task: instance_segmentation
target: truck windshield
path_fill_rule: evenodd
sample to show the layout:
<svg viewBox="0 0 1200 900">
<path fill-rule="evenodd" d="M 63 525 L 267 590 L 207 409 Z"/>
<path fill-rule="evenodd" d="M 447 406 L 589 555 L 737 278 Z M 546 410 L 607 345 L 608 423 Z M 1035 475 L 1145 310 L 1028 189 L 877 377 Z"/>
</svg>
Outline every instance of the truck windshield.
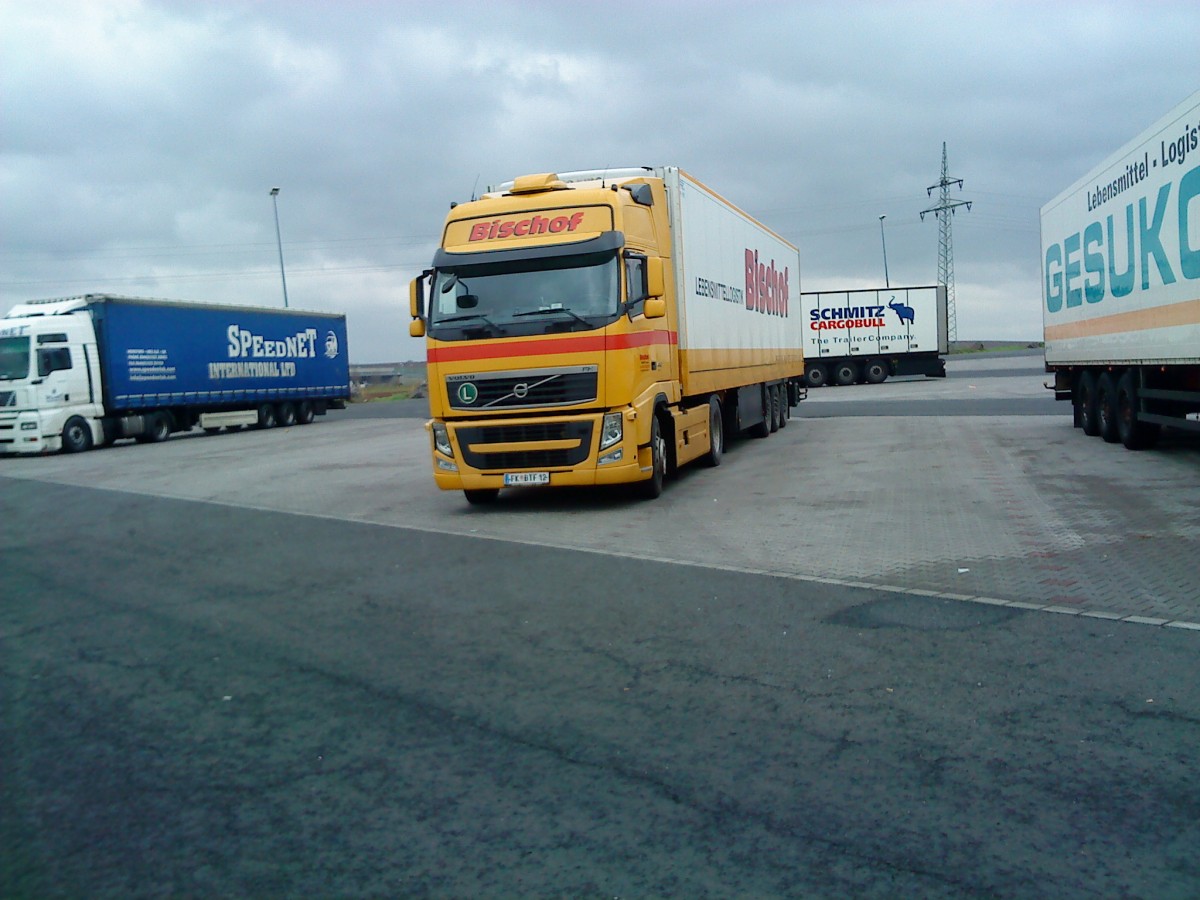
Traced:
<svg viewBox="0 0 1200 900">
<path fill-rule="evenodd" d="M 613 250 L 582 255 L 515 260 L 498 263 L 466 265 L 438 270 L 433 281 L 430 306 L 430 326 L 442 332 L 458 330 L 462 335 L 472 337 L 481 329 L 491 336 L 523 334 L 552 327 L 557 330 L 588 330 L 600 327 L 620 315 L 620 285 L 617 255 Z"/>
<path fill-rule="evenodd" d="M 0 338 L 0 380 L 20 380 L 28 377 L 30 369 L 30 339 L 26 336 L 6 337 Z"/>
</svg>

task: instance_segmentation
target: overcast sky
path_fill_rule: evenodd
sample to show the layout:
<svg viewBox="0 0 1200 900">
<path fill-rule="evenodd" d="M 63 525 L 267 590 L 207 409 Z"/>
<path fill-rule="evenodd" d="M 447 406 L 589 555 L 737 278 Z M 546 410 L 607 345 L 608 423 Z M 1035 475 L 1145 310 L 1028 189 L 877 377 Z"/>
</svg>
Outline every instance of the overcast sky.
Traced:
<svg viewBox="0 0 1200 900">
<path fill-rule="evenodd" d="M 874 3 L 439 2 L 38 2 L 0 3 L 0 314 L 22 300 L 100 292 L 265 306 L 283 305 L 270 187 L 276 187 L 290 306 L 347 313 L 352 363 L 423 359 L 422 344 L 407 337 L 407 282 L 429 264 L 449 203 L 520 174 L 640 165 L 679 165 L 800 248 L 802 290 L 883 286 L 885 239 L 890 284 L 929 285 L 937 281 L 939 224 L 923 211 L 936 204 L 943 141 L 952 177 L 964 179 L 951 199 L 973 201 L 952 218 L 958 338 L 1040 340 L 1039 208 L 1200 86 L 1200 2 Z"/>
</svg>

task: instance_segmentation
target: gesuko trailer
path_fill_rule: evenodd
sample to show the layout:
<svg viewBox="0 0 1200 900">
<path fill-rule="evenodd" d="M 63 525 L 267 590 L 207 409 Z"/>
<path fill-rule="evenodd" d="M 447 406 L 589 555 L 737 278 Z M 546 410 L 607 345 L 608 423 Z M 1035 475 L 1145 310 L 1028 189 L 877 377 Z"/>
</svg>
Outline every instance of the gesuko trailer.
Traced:
<svg viewBox="0 0 1200 900">
<path fill-rule="evenodd" d="M 1072 401 L 1075 425 L 1086 433 L 1136 450 L 1154 445 L 1163 426 L 1200 431 L 1200 94 L 1196 93 L 1041 209 L 1045 361 L 1057 399 Z"/>
</svg>

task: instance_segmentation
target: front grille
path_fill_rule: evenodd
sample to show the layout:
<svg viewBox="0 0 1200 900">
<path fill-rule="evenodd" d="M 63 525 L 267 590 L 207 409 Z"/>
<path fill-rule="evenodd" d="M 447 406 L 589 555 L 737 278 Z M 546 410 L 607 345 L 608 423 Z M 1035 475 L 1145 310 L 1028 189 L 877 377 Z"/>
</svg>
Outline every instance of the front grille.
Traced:
<svg viewBox="0 0 1200 900">
<path fill-rule="evenodd" d="M 487 373 L 448 376 L 446 380 L 447 393 L 451 408 L 459 410 L 535 408 L 574 405 L 597 400 L 598 372 L 596 365 L 566 368 L 533 370 L 521 372 Z"/>
<path fill-rule="evenodd" d="M 570 467 L 586 460 L 591 452 L 592 421 L 572 421 L 456 428 L 455 432 L 464 462 L 473 468 L 483 471 L 505 471 L 519 469 L 546 469 Z M 578 442 L 572 446 L 556 449 L 528 449 L 487 452 L 485 444 L 535 443 L 564 440 Z"/>
</svg>

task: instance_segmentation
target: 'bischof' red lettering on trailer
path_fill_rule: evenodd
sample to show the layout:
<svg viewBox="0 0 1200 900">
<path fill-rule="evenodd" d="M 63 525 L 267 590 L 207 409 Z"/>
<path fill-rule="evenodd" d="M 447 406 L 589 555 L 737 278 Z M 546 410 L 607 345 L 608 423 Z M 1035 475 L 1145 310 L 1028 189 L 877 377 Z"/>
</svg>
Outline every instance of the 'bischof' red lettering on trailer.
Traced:
<svg viewBox="0 0 1200 900">
<path fill-rule="evenodd" d="M 746 306 L 748 310 L 781 317 L 788 317 L 789 281 L 789 270 L 785 267 L 781 272 L 777 270 L 773 259 L 768 263 L 759 262 L 758 250 L 745 249 L 745 282 Z"/>
</svg>

